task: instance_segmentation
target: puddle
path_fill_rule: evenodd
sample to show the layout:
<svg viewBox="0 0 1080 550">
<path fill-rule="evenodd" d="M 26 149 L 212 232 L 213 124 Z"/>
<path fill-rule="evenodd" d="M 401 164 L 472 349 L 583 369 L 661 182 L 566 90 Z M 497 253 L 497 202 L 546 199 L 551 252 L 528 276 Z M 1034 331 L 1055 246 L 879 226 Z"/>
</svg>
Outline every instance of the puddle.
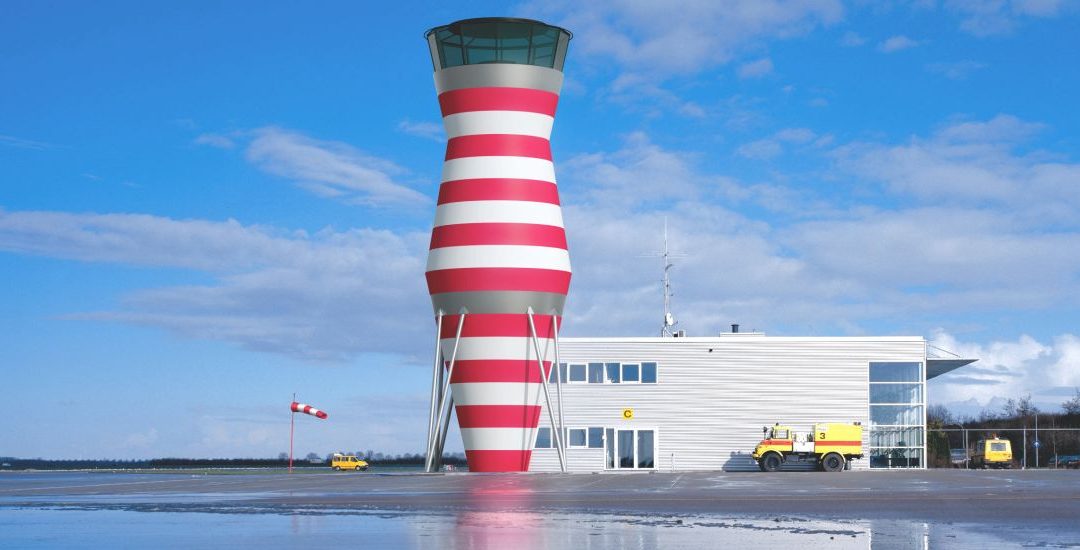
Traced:
<svg viewBox="0 0 1080 550">
<path fill-rule="evenodd" d="M 149 503 L 74 503 L 41 507 L 0 508 L 0 548 L 83 547 L 194 547 L 198 546 L 293 547 L 316 544 L 405 548 L 461 549 L 491 547 L 518 550 L 560 548 L 587 549 L 658 548 L 671 549 L 713 547 L 731 544 L 733 548 L 774 547 L 855 549 L 938 548 L 1080 547 L 1080 540 L 1050 529 L 1041 530 L 1032 527 L 883 520 L 827 520 L 789 516 L 769 517 L 676 516 L 672 515 L 641 516 L 620 514 L 512 511 L 425 512 L 281 505 Z"/>
</svg>

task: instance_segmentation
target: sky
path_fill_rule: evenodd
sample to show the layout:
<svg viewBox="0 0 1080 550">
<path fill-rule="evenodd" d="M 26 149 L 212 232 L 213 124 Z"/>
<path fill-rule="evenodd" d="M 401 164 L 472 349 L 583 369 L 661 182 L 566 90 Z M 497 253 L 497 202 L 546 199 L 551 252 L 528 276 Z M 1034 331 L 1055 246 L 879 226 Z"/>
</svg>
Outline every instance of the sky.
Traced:
<svg viewBox="0 0 1080 550">
<path fill-rule="evenodd" d="M 734 323 L 778 336 L 920 335 L 942 348 L 980 362 L 929 382 L 928 401 L 970 414 L 1029 393 L 1042 410 L 1055 411 L 1080 385 L 1080 72 L 1076 70 L 1080 17 L 1079 3 L 1048 0 L 841 2 L 836 0 L 620 1 L 589 3 L 551 0 L 526 4 L 418 2 L 371 5 L 347 2 L 4 2 L 0 24 L 0 366 L 8 412 L 0 421 L 0 457 L 98 458 L 275 456 L 287 450 L 291 395 L 328 411 L 331 419 L 297 418 L 297 453 L 372 449 L 390 453 L 420 452 L 424 442 L 434 329 L 423 274 L 445 144 L 423 32 L 434 26 L 479 15 L 537 18 L 573 31 L 552 144 L 574 272 L 563 328 L 564 336 L 654 336 L 662 323 L 661 260 L 665 219 L 675 260 L 672 311 L 690 336 L 713 335 Z M 460 439 L 450 436 L 447 451 L 460 450 Z"/>
</svg>

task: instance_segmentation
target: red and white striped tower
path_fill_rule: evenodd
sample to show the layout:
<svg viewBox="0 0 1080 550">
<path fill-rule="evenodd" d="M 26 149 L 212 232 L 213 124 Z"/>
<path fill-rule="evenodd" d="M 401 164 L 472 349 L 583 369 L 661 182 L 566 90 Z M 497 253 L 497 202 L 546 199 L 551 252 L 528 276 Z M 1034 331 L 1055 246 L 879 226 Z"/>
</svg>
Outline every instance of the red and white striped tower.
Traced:
<svg viewBox="0 0 1080 550">
<path fill-rule="evenodd" d="M 571 272 L 549 140 L 563 78 L 562 69 L 570 32 L 531 20 L 497 18 L 463 20 L 427 32 L 435 68 L 434 78 L 448 140 L 426 274 L 439 329 L 441 362 L 451 379 L 433 382 L 432 423 L 428 438 L 439 439 L 442 401 L 435 398 L 439 386 L 449 386 L 471 472 L 527 471 L 541 413 L 541 401 L 549 392 L 540 375 L 540 364 L 547 372 L 555 357 L 556 335 L 570 281 Z M 438 442 L 428 449 L 441 457 L 442 443 Z M 447 374 L 435 371 L 436 381 Z"/>
</svg>

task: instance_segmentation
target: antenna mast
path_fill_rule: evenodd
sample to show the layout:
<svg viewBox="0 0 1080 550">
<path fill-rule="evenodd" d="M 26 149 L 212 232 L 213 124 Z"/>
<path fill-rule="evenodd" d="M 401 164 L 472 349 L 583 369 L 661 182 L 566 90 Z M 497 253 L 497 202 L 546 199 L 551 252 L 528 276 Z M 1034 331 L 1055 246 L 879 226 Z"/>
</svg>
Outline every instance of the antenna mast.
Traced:
<svg viewBox="0 0 1080 550">
<path fill-rule="evenodd" d="M 672 261 L 673 258 L 678 258 L 685 257 L 685 254 L 670 252 L 668 244 L 668 237 L 667 216 L 664 219 L 664 247 L 662 252 L 658 253 L 645 254 L 638 257 L 660 257 L 663 261 L 663 274 L 662 281 L 663 303 L 664 313 L 660 335 L 662 337 L 672 337 L 675 333 L 673 329 L 678 323 L 671 312 L 671 298 L 674 294 L 671 290 L 670 271 L 675 265 Z"/>
<path fill-rule="evenodd" d="M 664 247 L 662 257 L 664 265 L 663 274 L 663 287 L 664 309 L 663 325 L 661 331 L 661 336 L 672 337 L 673 333 L 672 329 L 677 323 L 672 314 L 670 308 L 670 300 L 672 296 L 670 278 L 670 269 L 675 266 L 670 260 L 671 256 L 668 246 L 668 234 L 667 219 L 665 216 L 664 227 Z"/>
</svg>

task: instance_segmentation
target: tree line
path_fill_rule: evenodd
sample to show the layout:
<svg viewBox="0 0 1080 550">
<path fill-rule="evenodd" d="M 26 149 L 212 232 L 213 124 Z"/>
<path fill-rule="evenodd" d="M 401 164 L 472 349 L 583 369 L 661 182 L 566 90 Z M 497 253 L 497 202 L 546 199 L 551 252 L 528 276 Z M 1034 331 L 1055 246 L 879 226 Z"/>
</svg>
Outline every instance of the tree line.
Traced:
<svg viewBox="0 0 1080 550">
<path fill-rule="evenodd" d="M 121 470 L 144 469 L 191 469 L 214 468 L 285 468 L 289 465 L 288 453 L 281 453 L 275 458 L 185 458 L 173 457 L 146 459 L 59 459 L 0 457 L 0 470 Z M 354 453 L 369 462 L 373 467 L 384 466 L 422 466 L 425 462 L 425 455 L 417 453 L 390 454 L 368 450 Z M 333 453 L 327 453 L 324 457 L 316 453 L 308 453 L 305 457 L 294 456 L 294 467 L 326 467 Z M 466 465 L 464 453 L 448 453 L 443 455 L 443 463 L 458 466 Z"/>
<path fill-rule="evenodd" d="M 931 405 L 927 411 L 927 464 L 931 467 L 951 467 L 950 449 L 963 448 L 961 428 L 968 430 L 968 447 L 974 446 L 977 440 L 995 434 L 1010 441 L 1015 463 L 1019 464 L 1025 448 L 1024 431 L 1010 431 L 1027 429 L 1027 467 L 1043 467 L 1056 465 L 1056 461 L 1080 455 L 1080 431 L 1067 431 L 1063 429 L 1080 429 L 1080 387 L 1071 398 L 1062 403 L 1062 412 L 1045 413 L 1034 403 L 1030 394 L 1016 398 L 1010 398 L 997 410 L 985 409 L 977 415 L 954 415 L 943 405 Z M 1036 418 L 1039 430 L 1040 451 L 1037 465 L 1034 451 Z M 933 430 L 955 430 L 947 432 Z"/>
</svg>

